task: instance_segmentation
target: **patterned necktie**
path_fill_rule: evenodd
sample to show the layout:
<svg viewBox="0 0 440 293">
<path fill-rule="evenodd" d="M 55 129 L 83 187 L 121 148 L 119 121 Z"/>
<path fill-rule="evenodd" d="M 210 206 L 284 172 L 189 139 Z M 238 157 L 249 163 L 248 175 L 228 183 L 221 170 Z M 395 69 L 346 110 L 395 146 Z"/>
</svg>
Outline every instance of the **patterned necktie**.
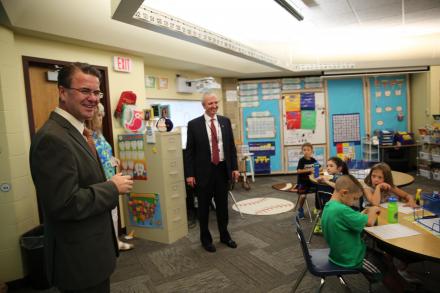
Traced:
<svg viewBox="0 0 440 293">
<path fill-rule="evenodd" d="M 212 155 L 212 162 L 215 166 L 216 165 L 218 164 L 220 160 L 218 142 L 217 131 L 214 122 L 215 119 L 211 119 L 211 124 L 210 128 L 211 132 L 211 143 L 212 147 L 211 151 Z"/>
<path fill-rule="evenodd" d="M 84 127 L 83 134 L 87 139 L 87 143 L 93 155 L 97 158 L 97 153 L 94 141 L 92 135 L 92 131 L 89 129 Z"/>
</svg>

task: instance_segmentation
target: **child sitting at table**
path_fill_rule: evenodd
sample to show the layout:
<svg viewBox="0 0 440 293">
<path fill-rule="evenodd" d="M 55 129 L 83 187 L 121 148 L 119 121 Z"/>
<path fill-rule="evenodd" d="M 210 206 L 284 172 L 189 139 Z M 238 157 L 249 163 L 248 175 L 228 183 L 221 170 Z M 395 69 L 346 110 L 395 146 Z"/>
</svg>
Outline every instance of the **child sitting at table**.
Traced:
<svg viewBox="0 0 440 293">
<path fill-rule="evenodd" d="M 385 286 L 395 288 L 396 281 L 386 268 L 384 261 L 384 253 L 368 248 L 363 241 L 361 235 L 365 226 L 373 226 L 380 212 L 379 207 L 375 206 L 370 207 L 362 212 L 355 211 L 350 207 L 354 201 L 358 200 L 362 195 L 362 186 L 358 180 L 351 175 L 343 175 L 337 179 L 335 186 L 335 190 L 330 200 L 326 203 L 321 220 L 324 237 L 330 249 L 329 260 L 339 266 L 349 268 L 357 268 L 371 282 L 382 280 Z"/>
<path fill-rule="evenodd" d="M 349 173 L 347 165 L 341 158 L 337 157 L 332 157 L 328 159 L 327 164 L 326 170 L 328 174 L 324 175 L 320 175 L 317 179 L 317 182 L 325 184 L 317 186 L 317 190 L 326 192 L 322 193 L 317 192 L 315 196 L 315 204 L 317 211 L 314 213 L 318 213 L 322 209 L 321 202 L 325 204 L 330 198 L 330 194 L 334 192 L 335 183 L 338 178 L 343 175 L 348 175 Z M 317 234 L 322 233 L 322 227 L 321 229 L 320 218 L 315 226 L 314 231 Z M 329 193 L 328 197 L 325 193 Z"/>
<path fill-rule="evenodd" d="M 406 202 L 406 206 L 415 207 L 417 206 L 412 196 L 403 190 L 399 188 L 394 185 L 393 180 L 392 173 L 390 167 L 385 163 L 378 163 L 372 167 L 368 175 L 364 180 L 365 184 L 367 185 L 364 189 L 364 193 L 366 201 L 364 202 L 364 206 L 370 206 L 368 205 L 378 206 L 382 203 L 387 202 L 389 197 L 393 194 Z"/>
<path fill-rule="evenodd" d="M 366 200 L 363 206 L 378 206 L 382 203 L 387 202 L 389 197 L 393 194 L 407 203 L 404 205 L 414 208 L 417 206 L 412 196 L 403 190 L 394 185 L 391 169 L 386 163 L 378 163 L 372 167 L 368 176 L 363 180 L 367 186 L 364 189 L 364 197 Z M 421 281 L 413 276 L 407 271 L 408 261 L 402 253 L 391 251 L 387 248 L 387 252 L 391 255 L 399 254 L 399 257 L 395 257 L 395 262 L 398 269 L 398 273 L 407 281 L 411 283 L 418 283 Z"/>
<path fill-rule="evenodd" d="M 329 176 L 323 175 L 322 175 L 317 179 L 319 183 L 324 183 L 332 187 L 333 188 L 335 187 L 335 183 L 338 178 L 343 175 L 348 175 L 349 173 L 347 165 L 343 160 L 338 157 L 332 157 L 328 159 L 327 164 L 326 170 Z"/>
<path fill-rule="evenodd" d="M 295 187 L 299 195 L 298 206 L 298 215 L 300 219 L 304 219 L 304 213 L 303 206 L 306 199 L 306 195 L 310 190 L 312 184 L 308 176 L 314 171 L 314 165 L 317 161 L 313 157 L 313 145 L 310 143 L 304 143 L 301 147 L 302 152 L 303 156 L 299 161 L 297 167 L 297 183 Z"/>
</svg>

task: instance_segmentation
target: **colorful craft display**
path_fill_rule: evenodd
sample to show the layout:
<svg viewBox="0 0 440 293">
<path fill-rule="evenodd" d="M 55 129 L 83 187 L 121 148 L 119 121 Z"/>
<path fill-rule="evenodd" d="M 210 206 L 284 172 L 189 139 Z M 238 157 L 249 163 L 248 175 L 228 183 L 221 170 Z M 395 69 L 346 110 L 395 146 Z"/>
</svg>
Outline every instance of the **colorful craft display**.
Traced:
<svg viewBox="0 0 440 293">
<path fill-rule="evenodd" d="M 129 195 L 127 204 L 128 206 L 129 219 L 130 223 L 134 226 L 154 228 L 162 228 L 163 224 L 160 206 L 160 199 L 159 194 L 153 193 L 133 193 Z"/>
<path fill-rule="evenodd" d="M 145 115 L 144 110 L 141 109 L 133 105 L 124 105 L 121 119 L 124 129 L 132 133 L 141 133 L 145 132 L 146 120 L 145 122 L 144 115 Z"/>
</svg>

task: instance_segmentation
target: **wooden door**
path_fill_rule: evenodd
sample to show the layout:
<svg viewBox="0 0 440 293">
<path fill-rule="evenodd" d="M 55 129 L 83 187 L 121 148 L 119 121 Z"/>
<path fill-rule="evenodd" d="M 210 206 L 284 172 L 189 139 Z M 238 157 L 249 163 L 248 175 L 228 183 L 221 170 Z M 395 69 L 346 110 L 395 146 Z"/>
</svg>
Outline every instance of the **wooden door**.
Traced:
<svg viewBox="0 0 440 293">
<path fill-rule="evenodd" d="M 34 127 L 34 133 L 36 133 L 41 127 L 49 117 L 50 113 L 58 106 L 58 93 L 57 82 L 47 80 L 46 76 L 49 69 L 47 68 L 33 66 L 29 66 L 29 76 L 30 86 L 32 94 L 31 96 Z"/>
</svg>

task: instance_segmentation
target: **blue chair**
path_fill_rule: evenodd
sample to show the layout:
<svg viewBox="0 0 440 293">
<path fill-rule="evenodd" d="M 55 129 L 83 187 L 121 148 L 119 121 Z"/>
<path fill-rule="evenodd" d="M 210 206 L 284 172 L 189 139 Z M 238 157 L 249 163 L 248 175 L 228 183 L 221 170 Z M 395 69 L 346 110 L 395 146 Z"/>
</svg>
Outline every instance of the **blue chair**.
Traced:
<svg viewBox="0 0 440 293">
<path fill-rule="evenodd" d="M 316 196 L 318 200 L 319 206 L 319 212 L 314 221 L 307 243 L 310 244 L 312 238 L 314 234 L 314 230 L 321 218 L 325 204 L 329 201 L 332 195 L 334 189 L 330 186 L 326 184 L 323 184 L 320 183 L 316 184 Z"/>
<path fill-rule="evenodd" d="M 329 256 L 329 249 L 309 249 L 306 242 L 301 226 L 298 216 L 296 216 L 296 230 L 306 264 L 305 269 L 301 273 L 299 277 L 293 287 L 291 292 L 295 292 L 307 271 L 307 270 L 312 274 L 321 278 L 320 288 L 319 286 L 318 292 L 320 292 L 324 286 L 325 282 L 325 278 L 329 276 L 337 276 L 341 284 L 348 289 L 349 289 L 345 281 L 342 276 L 352 274 L 357 274 L 360 272 L 355 269 L 350 269 L 338 266 L 329 261 L 328 254 Z"/>
</svg>

